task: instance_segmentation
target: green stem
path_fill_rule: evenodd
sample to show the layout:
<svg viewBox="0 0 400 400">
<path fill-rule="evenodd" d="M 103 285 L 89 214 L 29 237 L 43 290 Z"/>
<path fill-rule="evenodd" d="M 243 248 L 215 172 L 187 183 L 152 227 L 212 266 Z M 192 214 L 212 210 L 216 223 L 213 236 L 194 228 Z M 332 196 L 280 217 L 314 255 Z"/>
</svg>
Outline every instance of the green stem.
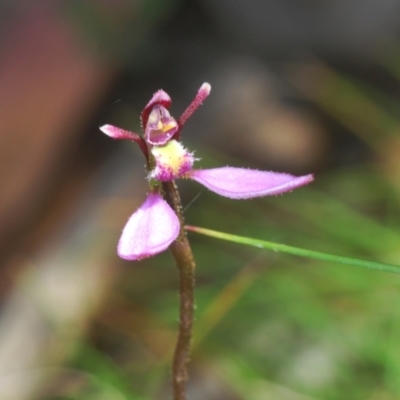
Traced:
<svg viewBox="0 0 400 400">
<path fill-rule="evenodd" d="M 350 265 L 361 267 L 369 269 L 400 274 L 400 266 L 396 265 L 372 261 L 349 257 L 341 256 L 310 250 L 299 248 L 293 246 L 240 236 L 231 234 L 193 226 L 186 226 L 186 229 L 195 232 L 216 238 L 237 243 L 251 246 L 259 248 L 272 250 L 289 254 L 316 259 Z"/>
<path fill-rule="evenodd" d="M 194 316 L 194 296 L 195 274 L 195 262 L 188 239 L 186 234 L 180 198 L 177 188 L 174 182 L 165 182 L 163 187 L 166 200 L 176 213 L 180 221 L 180 233 L 177 240 L 171 244 L 170 250 L 175 260 L 179 274 L 180 286 L 179 290 L 180 296 L 180 313 L 178 337 L 174 353 L 172 377 L 173 381 L 173 395 L 174 400 L 186 400 L 185 384 L 188 378 L 188 365 L 192 335 L 192 331 Z"/>
</svg>

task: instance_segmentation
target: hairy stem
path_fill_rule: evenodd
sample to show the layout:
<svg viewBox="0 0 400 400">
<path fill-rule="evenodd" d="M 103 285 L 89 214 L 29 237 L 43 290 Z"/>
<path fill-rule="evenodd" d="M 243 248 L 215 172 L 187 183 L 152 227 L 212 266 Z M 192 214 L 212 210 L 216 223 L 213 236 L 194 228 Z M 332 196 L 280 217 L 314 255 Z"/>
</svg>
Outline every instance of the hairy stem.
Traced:
<svg viewBox="0 0 400 400">
<path fill-rule="evenodd" d="M 175 211 L 180 221 L 180 233 L 178 238 L 170 247 L 171 252 L 175 260 L 178 270 L 180 283 L 179 287 L 180 299 L 180 313 L 178 337 L 175 349 L 173 364 L 173 395 L 174 400 L 186 400 L 185 385 L 188 378 L 188 364 L 190 352 L 194 314 L 194 300 L 195 262 L 184 226 L 184 221 L 179 193 L 174 182 L 165 182 L 163 186 L 166 200 Z"/>
</svg>

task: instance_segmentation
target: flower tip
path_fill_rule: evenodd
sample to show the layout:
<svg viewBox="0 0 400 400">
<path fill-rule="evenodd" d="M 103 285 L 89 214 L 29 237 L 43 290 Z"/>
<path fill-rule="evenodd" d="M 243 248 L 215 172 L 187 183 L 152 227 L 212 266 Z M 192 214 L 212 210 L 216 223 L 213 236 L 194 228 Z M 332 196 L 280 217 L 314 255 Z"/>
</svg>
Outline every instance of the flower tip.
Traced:
<svg viewBox="0 0 400 400">
<path fill-rule="evenodd" d="M 115 135 L 114 134 L 113 126 L 107 124 L 102 126 L 99 129 L 108 136 L 114 138 Z"/>
<path fill-rule="evenodd" d="M 203 92 L 207 97 L 210 94 L 211 90 L 211 86 L 208 82 L 204 82 L 201 87 L 200 86 L 199 92 Z"/>
<path fill-rule="evenodd" d="M 169 106 L 171 102 L 171 98 L 170 97 L 164 90 L 161 89 L 154 93 L 154 94 L 149 104 L 154 104 L 152 105 L 159 103 L 167 107 Z"/>
<path fill-rule="evenodd" d="M 310 174 L 302 177 L 304 180 L 304 185 L 308 184 L 314 181 L 315 177 L 314 178 L 314 174 Z"/>
</svg>

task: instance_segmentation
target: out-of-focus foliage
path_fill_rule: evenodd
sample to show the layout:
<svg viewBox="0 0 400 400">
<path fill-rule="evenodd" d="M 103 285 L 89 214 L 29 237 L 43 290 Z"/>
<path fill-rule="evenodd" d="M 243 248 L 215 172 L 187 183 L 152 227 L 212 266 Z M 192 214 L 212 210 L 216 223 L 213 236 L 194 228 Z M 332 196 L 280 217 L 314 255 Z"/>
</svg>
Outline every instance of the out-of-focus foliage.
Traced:
<svg viewBox="0 0 400 400">
<path fill-rule="evenodd" d="M 168 1 L 160 0 L 147 0 L 135 1 L 117 0 L 113 1 L 87 2 L 73 1 L 61 4 L 66 17 L 73 24 L 75 32 L 83 39 L 83 44 L 102 57 L 106 56 L 110 59 L 120 63 L 139 64 L 137 58 L 138 52 L 143 58 L 152 54 L 154 49 L 149 48 L 155 45 L 152 37 L 157 28 L 168 20 L 176 9 L 179 1 L 175 0 Z M 147 65 L 148 60 L 141 60 Z"/>
</svg>

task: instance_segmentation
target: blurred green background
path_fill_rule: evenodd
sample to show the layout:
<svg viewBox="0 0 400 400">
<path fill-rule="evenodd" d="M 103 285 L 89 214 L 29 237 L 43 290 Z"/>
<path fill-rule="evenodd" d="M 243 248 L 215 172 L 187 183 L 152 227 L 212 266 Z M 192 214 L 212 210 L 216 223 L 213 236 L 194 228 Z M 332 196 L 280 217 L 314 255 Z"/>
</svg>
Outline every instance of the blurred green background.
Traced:
<svg viewBox="0 0 400 400">
<path fill-rule="evenodd" d="M 126 262 L 116 257 L 116 244 L 125 221 L 142 202 L 147 192 L 143 157 L 134 144 L 112 141 L 97 129 L 106 122 L 140 133 L 139 114 L 154 92 L 162 87 L 173 99 L 171 114 L 178 118 L 205 80 L 212 85 L 211 95 L 185 126 L 181 139 L 201 160 L 196 165 L 204 168 L 230 164 L 297 174 L 316 173 L 314 184 L 282 196 L 246 201 L 234 201 L 216 196 L 192 182 L 179 182 L 188 224 L 335 254 L 400 264 L 400 1 L 340 0 L 330 2 L 233 0 L 101 0 L 85 1 L 0 2 L 0 301 L 0 398 L 6 400 L 158 400 L 170 398 L 170 362 L 175 341 L 178 315 L 177 272 L 168 252 L 142 262 Z M 197 263 L 196 318 L 188 391 L 190 400 L 317 400 L 400 400 L 400 278 L 396 275 L 309 260 L 227 243 L 189 233 Z"/>
</svg>

